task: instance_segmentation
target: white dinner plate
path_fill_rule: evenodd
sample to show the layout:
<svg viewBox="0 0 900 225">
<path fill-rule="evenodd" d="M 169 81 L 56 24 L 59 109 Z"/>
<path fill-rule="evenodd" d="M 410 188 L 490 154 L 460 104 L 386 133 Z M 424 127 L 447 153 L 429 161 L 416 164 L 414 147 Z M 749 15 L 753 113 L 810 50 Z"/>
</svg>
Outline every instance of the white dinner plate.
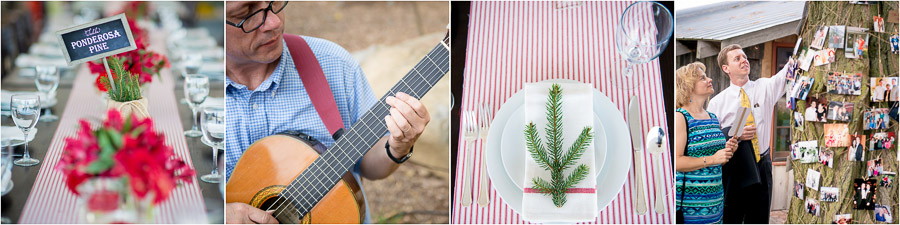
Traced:
<svg viewBox="0 0 900 225">
<path fill-rule="evenodd" d="M 524 120 L 524 105 L 520 105 L 514 112 L 508 120 L 501 136 L 501 157 L 507 173 L 516 185 L 517 188 L 522 189 L 525 175 L 525 162 L 527 151 L 525 141 L 524 129 L 526 124 Z M 604 159 L 607 153 L 606 136 L 605 132 L 598 116 L 595 113 L 593 122 L 594 140 L 595 164 L 593 168 L 596 176 L 599 176 L 600 170 L 605 162 Z"/>
<path fill-rule="evenodd" d="M 608 150 L 602 167 L 597 177 L 598 208 L 601 213 L 611 201 L 616 197 L 626 181 L 632 163 L 632 152 L 626 124 L 621 113 L 608 97 L 594 89 L 594 112 L 599 118 L 606 135 L 607 145 Z M 486 163 L 488 172 L 492 185 L 503 200 L 516 212 L 522 213 L 522 189 L 518 188 L 506 172 L 501 157 L 501 147 L 502 129 L 490 129 L 487 141 Z M 524 103 L 524 92 L 520 91 L 507 100 L 497 113 L 495 118 L 492 122 L 491 127 L 505 127 L 515 110 Z M 569 80 L 549 80 L 541 82 L 578 82 Z"/>
<path fill-rule="evenodd" d="M 12 126 L 2 126 L 0 129 L 0 133 L 2 133 L 2 141 L 0 141 L 3 144 L 0 147 L 17 146 L 23 144 L 24 136 L 23 132 L 18 127 Z M 29 133 L 28 140 L 30 142 L 35 138 L 35 134 L 39 131 L 37 127 L 31 129 Z"/>
</svg>

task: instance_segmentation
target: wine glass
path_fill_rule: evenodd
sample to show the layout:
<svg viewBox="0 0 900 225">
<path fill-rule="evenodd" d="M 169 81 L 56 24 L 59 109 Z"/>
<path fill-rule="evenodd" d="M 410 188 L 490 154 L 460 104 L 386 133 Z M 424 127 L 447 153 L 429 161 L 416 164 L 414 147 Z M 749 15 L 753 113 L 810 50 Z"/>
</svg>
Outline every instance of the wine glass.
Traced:
<svg viewBox="0 0 900 225">
<path fill-rule="evenodd" d="M 39 95 L 27 94 L 12 95 L 10 104 L 12 117 L 14 122 L 19 129 L 21 129 L 24 135 L 24 146 L 25 148 L 23 158 L 14 161 L 15 165 L 28 167 L 36 165 L 41 161 L 30 157 L 29 151 L 27 147 L 29 142 L 28 139 L 30 131 L 37 123 L 39 119 L 41 106 Z"/>
<path fill-rule="evenodd" d="M 671 13 L 662 4 L 655 2 L 636 2 L 627 7 L 621 16 L 615 31 L 616 50 L 626 59 L 626 66 L 624 70 L 626 89 L 631 89 L 641 84 L 635 71 L 635 65 L 648 62 L 658 57 L 666 47 L 673 31 L 673 21 Z"/>
<path fill-rule="evenodd" d="M 213 148 L 213 159 L 215 167 L 210 174 L 201 176 L 202 181 L 210 183 L 221 183 L 222 177 L 218 171 L 218 150 L 224 148 L 225 122 L 225 111 L 223 107 L 219 106 L 207 106 L 202 107 L 201 124 L 204 137 Z"/>
<path fill-rule="evenodd" d="M 191 74 L 197 74 L 202 63 L 202 55 L 194 53 L 184 53 L 182 56 L 181 66 L 182 64 L 182 76 L 186 77 Z M 185 97 L 181 99 L 181 103 L 186 104 L 190 104 L 187 99 L 186 95 Z"/>
<path fill-rule="evenodd" d="M 188 100 L 189 105 L 192 111 L 192 123 L 193 125 L 191 130 L 185 131 L 185 136 L 192 137 L 199 137 L 203 135 L 201 131 L 197 127 L 197 107 L 204 102 L 208 95 L 209 91 L 209 78 L 203 75 L 190 74 L 185 77 L 184 86 L 184 95 Z"/>
<path fill-rule="evenodd" d="M 48 99 L 45 99 L 45 103 L 51 101 L 51 99 L 55 99 L 56 90 L 58 86 L 60 80 L 58 69 L 54 66 L 36 66 L 35 84 L 36 84 L 38 90 L 46 95 Z M 52 114 L 51 108 L 49 106 L 46 110 L 47 113 L 40 117 L 40 122 L 52 122 L 58 120 L 58 116 Z"/>
</svg>

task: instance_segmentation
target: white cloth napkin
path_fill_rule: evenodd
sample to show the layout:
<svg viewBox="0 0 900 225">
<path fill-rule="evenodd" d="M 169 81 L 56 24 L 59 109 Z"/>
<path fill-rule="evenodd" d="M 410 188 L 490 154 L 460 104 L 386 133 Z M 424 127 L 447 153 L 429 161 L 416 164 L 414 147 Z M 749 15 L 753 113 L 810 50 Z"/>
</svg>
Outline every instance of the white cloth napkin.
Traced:
<svg viewBox="0 0 900 225">
<path fill-rule="evenodd" d="M 598 214 L 596 186 L 595 162 L 593 140 L 586 148 L 584 153 L 576 164 L 565 171 L 563 176 L 568 176 L 579 164 L 585 164 L 588 168 L 588 174 L 585 179 L 578 183 L 567 193 L 566 202 L 560 209 L 553 204 L 551 196 L 531 191 L 533 186 L 532 177 L 539 177 L 550 183 L 550 172 L 539 166 L 529 154 L 525 154 L 525 169 L 523 203 L 523 218 L 532 222 L 576 222 L 593 221 Z M 562 150 L 566 152 L 584 128 L 593 125 L 593 110 L 592 89 L 589 84 L 561 83 L 562 95 L 562 123 L 563 135 Z M 552 83 L 533 83 L 525 85 L 525 123 L 534 122 L 542 143 L 546 148 L 547 144 L 545 129 L 548 123 L 546 119 L 546 105 Z"/>
</svg>

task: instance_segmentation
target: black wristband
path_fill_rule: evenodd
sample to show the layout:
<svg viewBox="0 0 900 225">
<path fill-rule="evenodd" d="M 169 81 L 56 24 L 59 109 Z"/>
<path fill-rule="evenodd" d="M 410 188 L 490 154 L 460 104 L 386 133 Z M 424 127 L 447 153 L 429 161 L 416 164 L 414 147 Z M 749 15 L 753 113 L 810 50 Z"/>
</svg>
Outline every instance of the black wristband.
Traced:
<svg viewBox="0 0 900 225">
<path fill-rule="evenodd" d="M 413 146 L 411 146 L 409 151 L 405 156 L 400 159 L 398 159 L 394 156 L 392 154 L 390 150 L 389 140 L 385 143 L 385 147 L 387 154 L 391 160 L 398 164 L 402 164 L 403 163 L 409 159 L 413 152 Z"/>
</svg>

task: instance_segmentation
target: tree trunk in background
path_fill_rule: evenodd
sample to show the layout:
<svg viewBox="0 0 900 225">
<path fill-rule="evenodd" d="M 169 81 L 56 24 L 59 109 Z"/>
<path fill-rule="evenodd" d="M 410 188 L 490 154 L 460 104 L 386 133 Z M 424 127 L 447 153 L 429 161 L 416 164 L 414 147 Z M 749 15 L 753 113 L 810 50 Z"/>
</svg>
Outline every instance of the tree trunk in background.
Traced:
<svg viewBox="0 0 900 225">
<path fill-rule="evenodd" d="M 800 29 L 800 35 L 803 39 L 801 46 L 808 46 L 819 26 L 841 25 L 868 28 L 869 40 L 867 59 L 851 59 L 844 57 L 844 49 L 835 49 L 835 63 L 811 68 L 801 76 L 814 76 L 815 80 L 808 97 L 825 97 L 830 101 L 854 102 L 852 118 L 849 122 L 849 134 L 865 134 L 867 143 L 874 132 L 897 132 L 897 121 L 891 119 L 889 128 L 884 130 L 863 130 L 863 110 L 875 108 L 890 108 L 895 102 L 870 102 L 869 77 L 898 77 L 898 55 L 891 53 L 889 38 L 898 24 L 885 22 L 885 30 L 890 33 L 878 33 L 873 31 L 873 16 L 883 16 L 886 21 L 889 11 L 898 11 L 898 3 L 894 1 L 865 5 L 851 4 L 845 1 L 839 2 L 808 2 L 805 17 Z M 795 182 L 799 181 L 804 184 L 804 199 L 791 197 L 787 223 L 832 223 L 835 214 L 852 214 L 853 223 L 876 224 L 874 210 L 855 210 L 853 203 L 853 183 L 855 178 L 863 178 L 866 174 L 866 162 L 847 161 L 848 147 L 825 148 L 824 124 L 845 123 L 830 120 L 826 123 L 818 122 L 805 122 L 803 130 L 792 129 L 791 142 L 818 140 L 819 151 L 830 150 L 834 152 L 833 169 L 819 163 L 801 163 L 791 160 Z M 828 73 L 833 71 L 848 74 L 862 73 L 862 92 L 860 96 L 828 94 L 825 85 Z M 838 187 L 840 191 L 837 202 L 823 202 L 820 198 L 820 191 L 805 187 L 807 170 L 811 169 L 821 172 L 819 187 Z M 873 178 L 879 181 L 876 194 L 875 203 L 889 206 L 895 219 L 891 223 L 897 223 L 898 199 L 898 186 L 895 182 L 891 188 L 881 188 L 880 175 Z M 897 150 L 896 141 L 890 150 L 865 151 L 865 161 L 882 158 L 883 171 L 898 172 Z M 805 201 L 806 197 L 812 197 L 819 201 L 820 211 L 818 216 L 807 213 Z M 804 112 L 807 101 L 797 101 L 797 111 Z"/>
</svg>

